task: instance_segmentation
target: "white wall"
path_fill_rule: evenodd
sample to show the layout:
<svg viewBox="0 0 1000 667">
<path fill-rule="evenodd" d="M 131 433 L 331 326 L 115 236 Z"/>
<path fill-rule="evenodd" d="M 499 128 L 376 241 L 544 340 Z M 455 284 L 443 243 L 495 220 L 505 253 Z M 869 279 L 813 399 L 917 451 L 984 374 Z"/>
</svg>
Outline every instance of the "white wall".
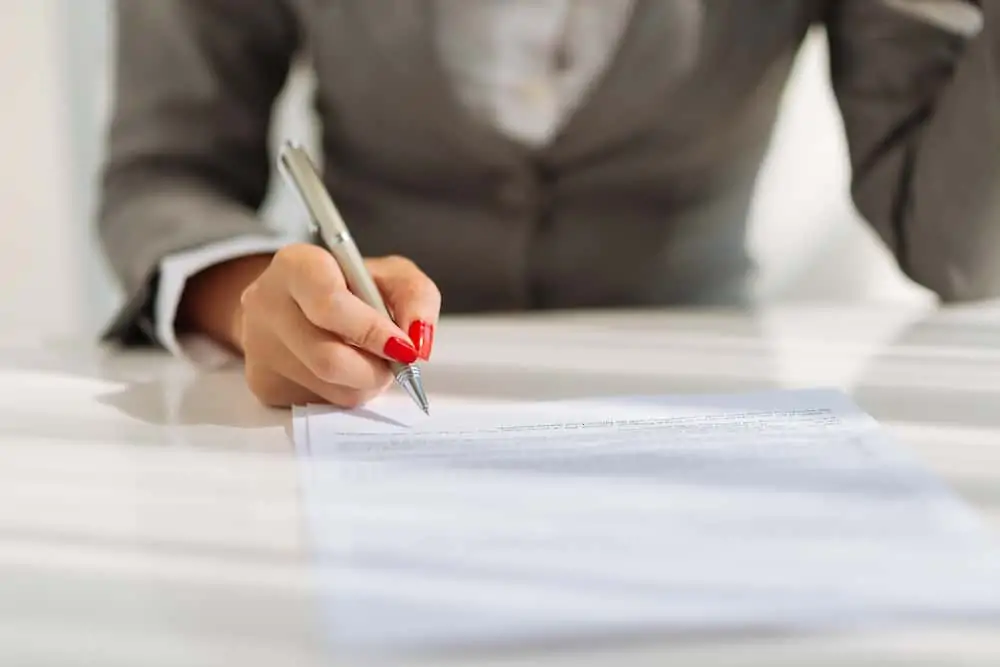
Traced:
<svg viewBox="0 0 1000 667">
<path fill-rule="evenodd" d="M 0 106 L 0 144 L 7 152 L 0 164 L 0 224 L 5 225 L 0 257 L 0 338 L 14 333 L 49 336 L 74 331 L 93 333 L 106 321 L 119 297 L 98 254 L 92 231 L 96 170 L 99 163 L 107 97 L 109 48 L 108 41 L 107 0 L 0 0 L 0 88 L 5 94 Z M 902 279 L 885 251 L 855 214 L 847 196 L 847 161 L 840 122 L 828 85 L 823 37 L 817 34 L 808 41 L 795 70 L 774 144 L 763 173 L 753 213 L 751 246 L 763 266 L 757 290 L 766 299 L 883 299 L 917 301 L 929 298 Z M 277 136 L 311 137 L 311 117 L 304 107 L 309 81 L 296 81 L 279 117 L 285 122 Z M 293 224 L 299 208 L 285 196 L 272 201 L 268 217 Z"/>
<path fill-rule="evenodd" d="M 68 101 L 64 121 L 69 129 L 69 151 L 74 176 L 68 196 L 77 215 L 76 226 L 83 236 L 79 249 L 81 259 L 79 281 L 84 294 L 81 326 L 87 333 L 96 333 L 106 324 L 120 298 L 120 294 L 98 249 L 94 223 L 94 212 L 98 204 L 96 182 L 103 153 L 104 134 L 110 97 L 111 27 L 110 0 L 57 0 L 56 21 L 60 44 L 64 91 Z"/>
<path fill-rule="evenodd" d="M 66 96 L 62 83 L 55 2 L 51 0 L 0 0 L 0 146 L 4 149 L 0 164 L 0 259 L 0 337 L 61 334 L 73 330 L 80 321 L 83 296 L 78 282 L 83 258 L 76 248 L 82 237 L 81 222 L 68 197 L 72 177 L 68 138 L 69 129 L 65 122 Z"/>
</svg>

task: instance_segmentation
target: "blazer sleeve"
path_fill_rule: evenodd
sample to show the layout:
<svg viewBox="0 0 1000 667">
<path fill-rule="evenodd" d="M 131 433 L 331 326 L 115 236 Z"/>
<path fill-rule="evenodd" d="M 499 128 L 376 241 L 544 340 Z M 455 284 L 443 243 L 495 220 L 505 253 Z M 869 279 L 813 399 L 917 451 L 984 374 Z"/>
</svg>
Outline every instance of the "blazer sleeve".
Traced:
<svg viewBox="0 0 1000 667">
<path fill-rule="evenodd" d="M 268 234 L 256 213 L 265 198 L 271 171 L 268 141 L 273 106 L 288 75 L 299 40 L 293 14 L 283 0 L 117 0 L 115 6 L 115 48 L 113 102 L 101 182 L 98 228 L 102 250 L 126 295 L 126 303 L 105 334 L 105 339 L 146 342 L 153 337 L 152 305 L 160 260 L 174 253 L 239 236 Z"/>
<path fill-rule="evenodd" d="M 1000 297 L 1000 1 L 968 2 L 982 11 L 980 32 L 970 36 L 928 19 L 921 21 L 893 6 L 907 1 L 830 0 L 825 21 L 828 31 L 832 82 L 844 122 L 852 163 L 852 196 L 857 207 L 893 252 L 902 270 L 916 282 L 936 293 L 945 302 Z"/>
</svg>

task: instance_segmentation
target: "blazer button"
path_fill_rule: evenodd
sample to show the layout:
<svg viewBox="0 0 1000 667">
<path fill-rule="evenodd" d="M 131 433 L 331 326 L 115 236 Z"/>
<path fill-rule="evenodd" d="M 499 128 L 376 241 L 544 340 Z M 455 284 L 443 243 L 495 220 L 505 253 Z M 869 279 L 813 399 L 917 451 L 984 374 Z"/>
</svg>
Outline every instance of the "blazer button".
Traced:
<svg viewBox="0 0 1000 667">
<path fill-rule="evenodd" d="M 522 180 L 512 179 L 504 182 L 498 189 L 498 199 L 505 206 L 521 210 L 525 209 L 533 205 L 534 201 L 534 188 Z"/>
</svg>

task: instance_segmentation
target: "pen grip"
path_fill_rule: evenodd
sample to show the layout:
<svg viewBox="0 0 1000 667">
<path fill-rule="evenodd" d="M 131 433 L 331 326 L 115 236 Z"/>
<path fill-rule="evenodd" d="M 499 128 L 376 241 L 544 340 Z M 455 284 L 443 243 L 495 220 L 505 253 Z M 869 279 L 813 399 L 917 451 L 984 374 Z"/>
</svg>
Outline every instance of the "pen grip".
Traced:
<svg viewBox="0 0 1000 667">
<path fill-rule="evenodd" d="M 362 256 L 327 191 L 315 167 L 304 150 L 294 143 L 286 142 L 279 157 L 278 165 L 280 170 L 299 194 L 316 228 L 318 240 L 334 257 L 344 275 L 349 290 L 369 306 L 394 321 L 392 314 L 386 306 L 378 288 L 366 267 Z M 407 365 L 391 361 L 390 366 L 398 381 L 403 374 L 411 374 L 415 371 Z"/>
<path fill-rule="evenodd" d="M 356 245 L 349 235 L 345 235 L 340 242 L 329 246 L 329 250 L 336 260 L 342 271 L 350 291 L 365 303 L 394 321 L 393 315 L 388 309 L 376 284 L 364 264 L 364 259 Z M 394 361 L 390 361 L 390 367 L 394 378 L 408 371 L 408 365 Z"/>
<path fill-rule="evenodd" d="M 348 287 L 353 294 L 373 308 L 392 320 L 392 315 L 385 304 L 378 287 L 365 266 L 363 258 L 354 242 L 348 236 L 338 243 L 330 245 L 329 249 L 337 261 L 345 277 Z"/>
</svg>

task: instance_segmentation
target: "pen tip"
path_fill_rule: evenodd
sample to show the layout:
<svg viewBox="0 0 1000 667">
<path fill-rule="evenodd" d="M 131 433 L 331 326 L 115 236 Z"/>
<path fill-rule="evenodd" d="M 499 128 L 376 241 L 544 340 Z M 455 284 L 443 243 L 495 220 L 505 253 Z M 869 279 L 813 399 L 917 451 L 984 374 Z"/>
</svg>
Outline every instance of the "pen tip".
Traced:
<svg viewBox="0 0 1000 667">
<path fill-rule="evenodd" d="M 425 415 L 429 416 L 429 404 L 420 381 L 419 369 L 414 366 L 410 366 L 397 376 L 397 382 L 413 400 L 419 408 Z"/>
</svg>

